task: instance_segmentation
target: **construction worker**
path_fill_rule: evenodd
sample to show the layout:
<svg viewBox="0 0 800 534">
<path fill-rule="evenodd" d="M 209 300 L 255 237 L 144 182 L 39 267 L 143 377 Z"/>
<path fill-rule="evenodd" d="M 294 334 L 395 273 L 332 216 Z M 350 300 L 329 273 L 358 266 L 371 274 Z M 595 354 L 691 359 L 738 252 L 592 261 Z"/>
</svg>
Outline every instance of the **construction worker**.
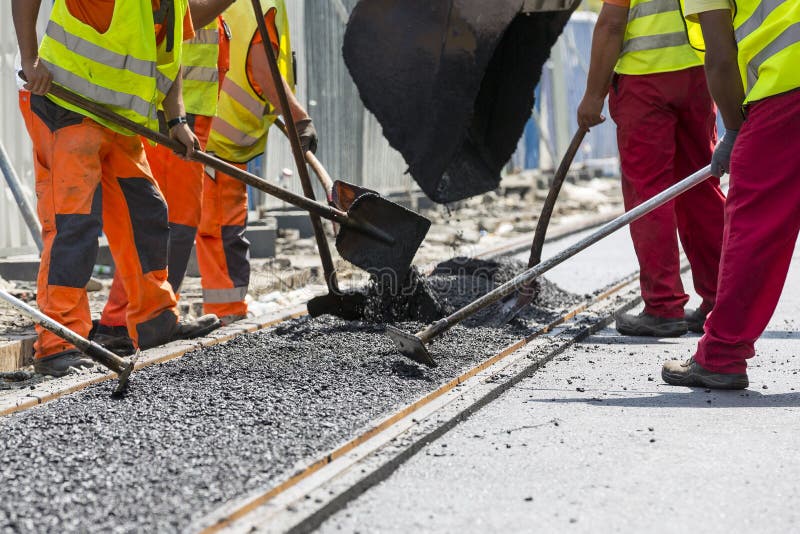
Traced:
<svg viewBox="0 0 800 534">
<path fill-rule="evenodd" d="M 800 228 L 800 157 L 800 69 L 800 3 L 751 0 L 686 0 L 686 16 L 701 23 L 706 48 L 706 70 L 711 92 L 721 111 L 726 131 L 713 156 L 712 170 L 716 176 L 729 171 L 730 181 L 717 301 L 707 321 L 695 355 L 685 362 L 675 360 L 664 363 L 662 375 L 667 384 L 743 390 L 748 386 L 747 360 L 755 355 L 754 343 L 764 331 L 776 307 L 784 285 Z"/>
<path fill-rule="evenodd" d="M 185 0 L 107 2 L 98 0 L 55 0 L 42 46 L 37 49 L 36 23 L 41 0 L 12 0 L 12 11 L 28 92 L 21 92 L 21 108 L 34 148 L 38 210 L 44 242 L 38 279 L 37 304 L 44 313 L 86 338 L 92 323 L 85 287 L 91 276 L 101 228 L 105 231 L 128 297 L 127 326 L 135 343 L 142 348 L 157 345 L 177 337 L 190 337 L 198 330 L 195 322 L 178 323 L 175 296 L 167 281 L 168 226 L 166 204 L 151 174 L 140 139 L 121 128 L 82 109 L 47 94 L 52 82 L 62 86 L 145 126 L 156 127 L 156 106 L 162 104 L 171 136 L 185 146 L 188 157 L 198 141 L 187 125 L 181 95 L 180 63 L 183 37 L 194 34 Z M 56 376 L 93 364 L 68 343 L 46 330 L 38 329 L 34 367 L 37 372 Z"/>
<path fill-rule="evenodd" d="M 594 32 L 586 91 L 576 114 L 580 127 L 589 128 L 605 121 L 601 111 L 608 92 L 610 113 L 616 124 L 621 166 L 623 199 L 628 210 L 638 205 L 709 163 L 716 137 L 714 104 L 709 95 L 700 57 L 689 43 L 678 0 L 604 0 Z M 683 335 L 688 330 L 701 333 L 706 315 L 714 305 L 722 237 L 724 202 L 718 179 L 712 179 L 632 224 L 630 230 L 640 269 L 640 288 L 645 307 L 640 315 L 622 314 L 617 316 L 617 330 L 624 335 L 668 337 Z M 683 310 L 688 298 L 681 281 L 679 253 L 676 230 L 691 265 L 694 286 L 703 301 L 697 311 Z"/>
<path fill-rule="evenodd" d="M 245 1 L 233 4 L 224 14 L 231 29 L 230 68 L 222 84 L 217 115 L 214 119 L 208 143 L 208 150 L 223 159 L 245 169 L 246 163 L 264 153 L 269 128 L 281 111 L 275 84 L 271 75 L 251 4 Z M 207 169 L 203 192 L 203 211 L 196 244 L 203 289 L 204 312 L 218 315 L 226 324 L 247 316 L 246 298 L 250 276 L 249 243 L 244 236 L 247 219 L 247 193 L 245 184 L 224 174 Z M 293 94 L 294 75 L 287 14 L 283 0 L 261 0 L 262 8 L 290 101 L 291 113 L 296 123 L 304 150 L 316 151 L 317 137 L 312 120 Z"/>
<path fill-rule="evenodd" d="M 205 149 L 213 116 L 216 114 L 219 82 L 228 68 L 228 42 L 225 23 L 217 15 L 230 5 L 233 0 L 216 0 L 197 2 L 189 0 L 192 22 L 196 29 L 194 37 L 183 43 L 183 98 L 188 124 L 200 141 L 200 149 Z M 168 280 L 178 299 L 200 220 L 204 167 L 200 163 L 185 160 L 166 147 L 145 142 L 145 152 L 152 172 L 167 202 L 170 231 L 168 263 Z M 92 336 L 93 340 L 120 354 L 131 354 L 134 349 L 126 325 L 127 297 L 119 275 L 115 274 L 107 304 Z M 216 316 L 211 315 L 204 319 L 206 334 L 222 324 Z M 159 112 L 159 127 L 163 134 L 167 129 L 163 112 Z"/>
</svg>

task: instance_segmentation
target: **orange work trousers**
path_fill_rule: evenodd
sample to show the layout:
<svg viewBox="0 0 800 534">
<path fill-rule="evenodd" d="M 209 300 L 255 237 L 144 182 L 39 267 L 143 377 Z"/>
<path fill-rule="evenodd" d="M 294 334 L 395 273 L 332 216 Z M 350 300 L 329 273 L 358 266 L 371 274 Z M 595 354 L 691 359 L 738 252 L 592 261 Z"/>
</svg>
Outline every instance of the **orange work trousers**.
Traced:
<svg viewBox="0 0 800 534">
<path fill-rule="evenodd" d="M 84 116 L 62 108 L 45 97 L 20 91 L 20 107 L 33 143 L 36 179 L 37 210 L 42 227 L 44 247 L 38 276 L 37 303 L 42 312 L 84 337 L 88 337 L 92 324 L 86 289 L 97 256 L 99 234 L 104 227 L 111 252 L 130 302 L 127 314 L 127 327 L 134 342 L 141 346 L 151 346 L 165 342 L 171 337 L 177 322 L 176 298 L 167 280 L 166 264 L 169 232 L 166 205 L 157 184 L 151 175 L 139 137 L 121 135 Z M 35 346 L 37 358 L 42 358 L 74 347 L 54 334 L 39 328 Z"/>
<path fill-rule="evenodd" d="M 168 280 L 177 296 L 182 284 L 201 217 L 202 196 L 204 175 L 203 164 L 182 159 L 171 150 L 160 145 L 153 146 L 145 140 L 144 145 L 147 158 L 152 172 L 166 200 L 168 208 L 169 230 Z M 119 276 L 115 273 L 108 300 L 99 323 L 106 326 L 126 326 L 126 313 L 128 300 Z M 205 149 L 211 125 L 211 117 L 192 115 L 188 115 L 189 123 L 201 144 L 201 148 Z M 161 129 L 166 130 L 166 123 Z"/>
<path fill-rule="evenodd" d="M 246 185 L 220 172 L 206 171 L 203 192 L 203 210 L 196 242 L 197 256 L 203 290 L 204 313 L 213 313 L 220 317 L 232 315 L 246 315 L 247 311 L 246 297 L 250 279 L 249 242 L 244 236 L 247 218 L 247 196 Z M 246 164 L 235 164 L 245 170 Z"/>
</svg>

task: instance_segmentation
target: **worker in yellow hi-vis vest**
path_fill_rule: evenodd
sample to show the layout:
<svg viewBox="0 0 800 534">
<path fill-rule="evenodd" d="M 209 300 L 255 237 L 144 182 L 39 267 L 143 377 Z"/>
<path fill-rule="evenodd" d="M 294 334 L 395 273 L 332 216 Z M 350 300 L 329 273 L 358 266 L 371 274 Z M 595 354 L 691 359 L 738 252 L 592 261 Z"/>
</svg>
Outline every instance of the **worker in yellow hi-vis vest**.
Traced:
<svg viewBox="0 0 800 534">
<path fill-rule="evenodd" d="M 784 286 L 800 228 L 800 68 L 800 1 L 735 0 L 686 0 L 686 14 L 690 22 L 699 20 L 706 43 L 706 70 L 712 95 L 720 108 L 727 132 L 712 156 L 712 171 L 716 176 L 729 171 L 731 184 L 726 206 L 725 234 L 716 303 L 709 317 L 695 355 L 687 361 L 670 360 L 663 365 L 662 376 L 668 384 L 731 389 L 748 388 L 747 360 L 755 355 L 754 343 L 765 330 L 775 310 Z"/>
<path fill-rule="evenodd" d="M 223 159 L 244 168 L 249 161 L 264 153 L 269 128 L 280 113 L 280 105 L 250 2 L 237 2 L 225 11 L 225 17 L 231 29 L 230 68 L 222 84 L 217 115 L 213 121 L 207 149 Z M 250 278 L 249 243 L 244 236 L 247 217 L 247 192 L 244 184 L 220 172 L 208 171 L 203 192 L 203 212 L 196 244 L 203 289 L 204 312 L 216 314 L 226 323 L 245 317 L 247 313 L 246 297 Z M 316 151 L 317 137 L 312 120 L 293 94 L 294 76 L 287 13 L 283 0 L 261 0 L 272 45 L 276 52 L 279 68 L 287 86 L 292 116 L 295 120 L 304 150 Z"/>
<path fill-rule="evenodd" d="M 602 110 L 605 98 L 609 94 L 609 110 L 616 125 L 621 167 L 622 189 L 626 209 L 631 209 L 709 163 L 716 138 L 715 107 L 707 89 L 700 53 L 690 45 L 690 37 L 700 29 L 684 25 L 680 0 L 604 0 L 594 33 L 586 91 L 577 113 L 579 126 L 588 128 L 603 122 Z M 717 179 L 711 179 L 630 225 L 630 232 L 639 263 L 641 292 L 645 307 L 640 315 L 622 314 L 617 316 L 616 327 L 621 334 L 659 337 L 680 336 L 690 330 L 702 333 L 705 319 L 715 302 L 723 223 L 724 197 Z M 700 307 L 692 312 L 684 309 L 689 299 L 681 280 L 678 238 L 689 259 L 695 290 L 703 300 Z"/>
<path fill-rule="evenodd" d="M 196 27 L 194 36 L 183 43 L 182 71 L 183 75 L 183 98 L 187 123 L 199 140 L 201 150 L 205 150 L 213 117 L 216 113 L 220 81 L 228 69 L 229 47 L 228 32 L 224 20 L 215 14 L 221 12 L 230 5 L 232 0 L 217 0 L 196 3 L 190 0 L 192 19 Z M 144 142 L 149 165 L 167 203 L 169 224 L 168 280 L 178 298 L 200 222 L 204 167 L 198 162 L 184 160 L 166 147 Z M 94 341 L 119 354 L 131 354 L 134 349 L 126 324 L 128 300 L 119 272 L 116 272 L 107 303 L 92 336 Z M 202 319 L 204 335 L 221 325 L 220 320 L 211 313 Z M 163 134 L 167 128 L 163 112 L 159 112 L 159 127 Z"/>
<path fill-rule="evenodd" d="M 123 2 L 100 2 L 96 0 L 55 0 L 45 35 L 39 48 L 36 31 L 40 0 L 13 0 L 11 5 L 26 84 L 20 95 L 21 110 L 33 142 L 36 166 L 36 191 L 44 245 L 37 287 L 37 304 L 45 314 L 86 338 L 92 326 L 86 289 L 96 256 L 100 230 L 104 228 L 129 301 L 125 322 L 135 345 L 146 347 L 198 333 L 197 323 L 178 322 L 176 299 L 167 281 L 167 253 L 169 233 L 166 204 L 148 166 L 141 140 L 123 129 L 48 94 L 53 82 L 146 126 L 155 128 L 157 106 L 163 106 L 170 135 L 184 145 L 188 156 L 198 141 L 183 119 L 181 87 L 182 41 L 194 33 L 186 0 L 131 0 Z M 34 366 L 37 372 L 59 376 L 93 363 L 60 337 L 39 328 Z"/>
</svg>

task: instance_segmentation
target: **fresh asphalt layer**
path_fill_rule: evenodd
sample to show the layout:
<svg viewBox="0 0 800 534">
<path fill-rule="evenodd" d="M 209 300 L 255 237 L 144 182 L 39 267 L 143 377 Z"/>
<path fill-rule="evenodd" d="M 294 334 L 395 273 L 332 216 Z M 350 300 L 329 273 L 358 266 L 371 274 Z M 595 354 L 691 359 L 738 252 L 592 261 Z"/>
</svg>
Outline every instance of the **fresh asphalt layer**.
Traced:
<svg viewBox="0 0 800 534">
<path fill-rule="evenodd" d="M 400 357 L 378 323 L 350 323 L 330 317 L 299 319 L 187 355 L 178 360 L 141 370 L 134 375 L 129 395 L 121 399 L 109 398 L 107 387 L 102 384 L 29 410 L 0 419 L 0 531 L 25 532 L 101 531 L 106 532 L 179 532 L 228 501 L 284 479 L 394 411 L 423 396 L 537 327 L 551 321 L 583 299 L 565 293 L 547 283 L 537 304 L 522 319 L 502 329 L 458 326 L 433 345 L 439 366 L 433 370 L 412 364 Z M 450 306 L 461 306 L 489 288 L 486 278 L 440 275 L 432 277 L 433 286 Z M 498 270 L 499 282 L 510 275 L 511 269 L 502 264 Z M 423 324 L 408 321 L 399 325 L 413 332 Z M 491 270 L 491 263 L 479 265 Z"/>
<path fill-rule="evenodd" d="M 800 338 L 800 267 L 798 251 L 778 309 L 749 364 L 750 387 L 747 391 L 725 392 L 669 386 L 660 381 L 660 366 L 665 359 L 690 357 L 700 336 L 692 334 L 676 339 L 624 338 L 611 327 L 573 347 L 414 456 L 385 481 L 369 490 L 322 525 L 321 532 L 660 532 L 791 532 L 800 529 L 800 457 L 797 452 L 800 411 L 800 361 L 795 356 Z"/>
</svg>

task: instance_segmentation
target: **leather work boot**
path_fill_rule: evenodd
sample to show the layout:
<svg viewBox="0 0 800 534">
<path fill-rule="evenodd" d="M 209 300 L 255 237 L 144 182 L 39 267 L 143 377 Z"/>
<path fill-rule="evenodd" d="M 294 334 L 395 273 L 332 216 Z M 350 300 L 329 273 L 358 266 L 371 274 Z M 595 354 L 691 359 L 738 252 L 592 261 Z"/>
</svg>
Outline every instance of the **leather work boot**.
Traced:
<svg viewBox="0 0 800 534">
<path fill-rule="evenodd" d="M 686 310 L 685 315 L 685 320 L 688 326 L 689 331 L 702 334 L 704 333 L 704 324 L 708 314 L 699 308 L 695 310 Z"/>
<path fill-rule="evenodd" d="M 178 322 L 172 335 L 172 340 L 181 339 L 191 339 L 203 336 L 222 326 L 220 319 L 215 314 L 206 314 L 194 320 L 183 319 Z"/>
<path fill-rule="evenodd" d="M 34 360 L 34 369 L 36 373 L 57 377 L 64 376 L 76 370 L 93 367 L 94 362 L 78 350 L 73 350 L 64 351 L 40 358 Z"/>
<path fill-rule="evenodd" d="M 247 319 L 248 316 L 245 314 L 230 314 L 232 315 L 227 315 L 220 317 L 221 325 L 223 326 L 227 326 L 233 323 L 237 322 L 241 320 Z"/>
<path fill-rule="evenodd" d="M 631 336 L 662 337 L 678 337 L 686 334 L 688 330 L 688 326 L 686 321 L 682 319 L 673 319 L 657 317 L 643 312 L 636 316 L 625 313 L 616 315 L 616 329 L 621 334 Z"/>
<path fill-rule="evenodd" d="M 134 346 L 133 341 L 128 334 L 127 326 L 109 326 L 98 324 L 89 339 L 99 344 L 110 351 L 121 356 L 128 356 L 134 354 L 136 350 Z"/>
<path fill-rule="evenodd" d="M 672 360 L 665 362 L 662 368 L 662 378 L 667 384 L 679 386 L 735 390 L 748 388 L 749 380 L 747 374 L 732 374 L 714 373 L 703 368 L 692 358 L 686 361 Z"/>
</svg>

